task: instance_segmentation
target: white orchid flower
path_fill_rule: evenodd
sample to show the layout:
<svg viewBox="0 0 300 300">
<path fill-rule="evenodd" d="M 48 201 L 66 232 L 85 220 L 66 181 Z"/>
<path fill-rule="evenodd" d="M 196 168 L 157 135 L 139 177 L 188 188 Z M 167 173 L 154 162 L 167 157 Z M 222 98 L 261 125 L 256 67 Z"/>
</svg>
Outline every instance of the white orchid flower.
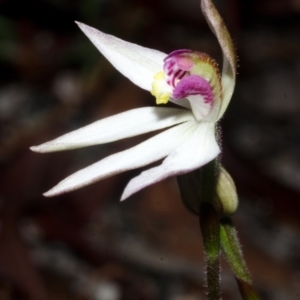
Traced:
<svg viewBox="0 0 300 300">
<path fill-rule="evenodd" d="M 131 110 L 103 119 L 38 146 L 34 146 L 30 149 L 40 153 L 71 149 L 116 141 L 122 139 L 166 128 L 166 130 L 139 144 L 129 149 L 109 156 L 69 176 L 43 195 L 52 196 L 72 191 L 125 171 L 145 166 L 159 160 L 164 159 L 161 164 L 145 171 L 130 181 L 124 190 L 121 201 L 144 188 L 171 176 L 183 174 L 198 169 L 218 156 L 220 149 L 215 138 L 215 124 L 223 115 L 229 103 L 234 89 L 236 69 L 236 58 L 234 48 L 230 36 L 224 23 L 212 2 L 208 0 L 201 0 L 201 7 L 205 17 L 211 29 L 219 41 L 223 54 L 223 69 L 221 74 L 215 61 L 206 54 L 189 50 L 177 50 L 168 55 L 158 51 L 127 42 L 113 36 L 108 35 L 81 23 L 77 23 L 80 28 L 97 48 L 111 63 L 114 67 L 135 84 L 144 89 L 151 92 L 156 98 L 156 104 L 164 104 L 171 100 L 181 108 L 157 107 L 146 107 Z"/>
</svg>

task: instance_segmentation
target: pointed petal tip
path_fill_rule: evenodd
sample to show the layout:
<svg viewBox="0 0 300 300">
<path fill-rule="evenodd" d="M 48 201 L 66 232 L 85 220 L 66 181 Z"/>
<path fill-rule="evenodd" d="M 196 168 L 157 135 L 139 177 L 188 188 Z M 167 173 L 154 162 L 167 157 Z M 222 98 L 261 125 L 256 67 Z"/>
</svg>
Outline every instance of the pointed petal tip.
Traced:
<svg viewBox="0 0 300 300">
<path fill-rule="evenodd" d="M 74 21 L 79 28 L 83 30 L 83 28 L 88 27 L 90 27 L 85 24 L 78 21 Z"/>
<path fill-rule="evenodd" d="M 41 153 L 46 152 L 46 150 L 45 152 L 43 148 L 45 148 L 41 146 L 43 145 L 39 145 L 37 146 L 33 146 L 29 147 L 30 150 L 34 152 Z"/>
<path fill-rule="evenodd" d="M 83 33 L 89 37 L 88 33 L 89 34 L 91 34 L 91 32 L 92 30 L 97 31 L 96 29 L 85 24 L 77 21 L 75 21 L 76 24 Z"/>
<path fill-rule="evenodd" d="M 33 146 L 29 147 L 30 150 L 34 152 L 38 152 L 38 146 Z"/>
<path fill-rule="evenodd" d="M 120 199 L 120 202 L 123 202 L 132 196 L 135 192 L 126 191 L 127 188 L 126 187 Z"/>
<path fill-rule="evenodd" d="M 122 202 L 128 199 L 133 193 L 128 189 L 128 185 L 129 185 L 132 179 L 131 179 L 127 185 L 126 185 L 125 189 L 124 189 L 120 199 L 120 202 Z"/>
<path fill-rule="evenodd" d="M 34 152 L 39 153 L 44 153 L 52 151 L 46 148 L 48 147 L 45 147 L 45 144 L 40 144 L 42 145 L 35 146 L 31 146 L 29 149 Z"/>
<path fill-rule="evenodd" d="M 125 201 L 128 197 L 123 193 L 120 199 L 120 203 L 121 202 Z"/>
<path fill-rule="evenodd" d="M 52 197 L 56 195 L 52 193 L 52 189 L 44 193 L 43 194 L 44 197 Z"/>
<path fill-rule="evenodd" d="M 59 186 L 57 185 L 55 186 L 49 190 L 44 193 L 43 194 L 44 197 L 51 197 L 58 196 L 65 193 L 65 191 L 63 191 L 57 187 Z"/>
<path fill-rule="evenodd" d="M 95 34 L 99 39 L 99 35 L 105 36 L 105 34 L 98 30 L 97 29 L 85 24 L 78 21 L 74 21 L 83 33 L 95 44 L 92 39 L 95 38 Z"/>
</svg>

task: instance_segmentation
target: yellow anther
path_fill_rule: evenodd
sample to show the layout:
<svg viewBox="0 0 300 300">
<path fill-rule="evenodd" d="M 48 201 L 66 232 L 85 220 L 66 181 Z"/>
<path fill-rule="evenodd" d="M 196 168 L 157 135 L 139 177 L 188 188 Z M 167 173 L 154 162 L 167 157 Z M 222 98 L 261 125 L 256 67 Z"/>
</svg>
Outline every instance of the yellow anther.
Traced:
<svg viewBox="0 0 300 300">
<path fill-rule="evenodd" d="M 164 72 L 163 71 L 159 71 L 154 77 L 154 80 L 152 84 L 152 88 L 151 93 L 156 99 L 156 104 L 167 104 L 171 96 L 171 89 L 169 85 L 168 85 L 166 81 Z"/>
<path fill-rule="evenodd" d="M 158 81 L 163 80 L 165 81 L 165 75 L 163 71 L 161 71 L 157 73 L 154 77 L 154 81 Z"/>
<path fill-rule="evenodd" d="M 170 96 L 170 94 L 166 93 L 162 93 L 164 94 L 161 94 L 157 97 L 156 95 L 156 104 L 167 104 L 169 100 Z"/>
</svg>

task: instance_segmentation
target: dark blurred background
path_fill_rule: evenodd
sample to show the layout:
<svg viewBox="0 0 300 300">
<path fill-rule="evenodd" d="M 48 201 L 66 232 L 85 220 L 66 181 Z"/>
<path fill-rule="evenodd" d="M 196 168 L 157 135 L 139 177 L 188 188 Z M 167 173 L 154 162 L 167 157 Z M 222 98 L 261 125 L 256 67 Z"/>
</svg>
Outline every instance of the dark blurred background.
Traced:
<svg viewBox="0 0 300 300">
<path fill-rule="evenodd" d="M 142 170 L 130 171 L 63 196 L 48 199 L 40 195 L 71 173 L 110 154 L 127 148 L 145 139 L 143 136 L 110 144 L 51 154 L 31 153 L 28 148 L 51 139 L 99 119 L 131 108 L 154 105 L 153 97 L 116 72 L 76 26 L 73 20 L 78 20 L 129 41 L 167 52 L 177 49 L 186 48 L 207 52 L 221 63 L 221 52 L 201 13 L 198 0 L 159 1 L 133 0 L 1 0 L 0 5 L 0 230 L 0 299 L 60 300 L 64 299 L 89 300 L 189 300 L 204 299 L 204 279 L 202 245 L 197 217 L 186 210 L 180 200 L 176 180 L 172 178 L 141 191 L 123 203 L 118 202 L 122 191 L 128 181 Z M 255 286 L 264 300 L 300 299 L 300 117 L 299 79 L 300 75 L 300 0 L 262 0 L 250 1 L 228 0 L 215 1 L 229 28 L 236 46 L 240 63 L 236 92 L 221 124 L 223 131 L 223 163 L 236 182 L 240 198 L 240 207 L 233 218 L 239 231 L 246 259 L 253 276 Z M 222 285 L 224 299 L 241 299 L 231 272 L 223 260 Z"/>
</svg>

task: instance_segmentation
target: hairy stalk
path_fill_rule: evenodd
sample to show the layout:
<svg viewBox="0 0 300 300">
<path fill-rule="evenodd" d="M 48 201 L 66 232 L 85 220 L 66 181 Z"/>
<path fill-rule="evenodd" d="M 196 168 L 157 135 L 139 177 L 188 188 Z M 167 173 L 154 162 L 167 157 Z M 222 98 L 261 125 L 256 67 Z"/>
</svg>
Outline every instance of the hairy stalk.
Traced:
<svg viewBox="0 0 300 300">
<path fill-rule="evenodd" d="M 252 282 L 250 274 L 247 268 L 245 260 L 244 260 L 240 244 L 238 239 L 236 230 L 230 218 L 226 217 L 221 219 L 220 228 L 220 232 L 221 246 L 224 254 L 229 264 L 235 275 L 239 288 L 241 294 L 244 300 L 256 300 L 260 299 L 258 295 L 252 286 Z"/>
<path fill-rule="evenodd" d="M 200 209 L 200 225 L 202 234 L 204 249 L 206 260 L 206 270 L 207 292 L 207 296 L 208 300 L 216 300 L 221 299 L 220 296 L 220 230 L 219 217 L 217 212 L 212 204 L 207 202 L 202 202 Z"/>
<path fill-rule="evenodd" d="M 207 292 L 208 300 L 214 300 L 221 299 L 220 292 L 220 252 L 221 248 L 220 241 L 220 224 L 219 215 L 213 204 L 214 202 L 218 177 L 218 161 L 214 160 L 202 168 L 201 177 L 201 198 L 202 200 L 200 208 L 200 226 L 202 234 L 204 250 L 206 259 L 206 270 Z"/>
</svg>

